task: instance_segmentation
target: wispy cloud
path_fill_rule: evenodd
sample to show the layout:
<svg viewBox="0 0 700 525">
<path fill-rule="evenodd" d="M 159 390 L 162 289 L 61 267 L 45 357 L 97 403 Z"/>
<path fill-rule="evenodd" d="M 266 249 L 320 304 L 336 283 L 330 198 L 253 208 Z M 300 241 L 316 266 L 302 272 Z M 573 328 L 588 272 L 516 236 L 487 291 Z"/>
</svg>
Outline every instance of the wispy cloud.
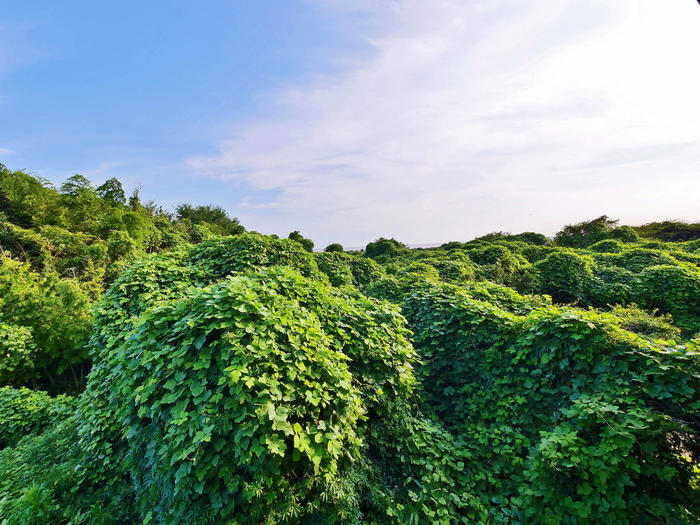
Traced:
<svg viewBox="0 0 700 525">
<path fill-rule="evenodd" d="M 0 155 L 5 156 L 10 155 L 14 155 L 16 152 L 14 150 L 7 148 L 0 147 Z"/>
<path fill-rule="evenodd" d="M 322 243 L 336 239 L 359 245 L 379 235 L 393 235 L 412 243 L 466 238 L 495 229 L 552 231 L 564 223 L 607 212 L 631 223 L 674 215 L 698 220 L 697 200 L 700 193 L 700 70 L 695 66 L 700 45 L 700 10 L 694 2 L 651 2 L 647 0 L 534 1 L 499 0 L 407 1 L 358 4 L 374 22 L 365 39 L 373 52 L 358 61 L 346 56 L 349 69 L 300 86 L 291 86 L 270 100 L 277 116 L 235 125 L 215 156 L 188 159 L 188 165 L 201 174 L 228 179 L 274 195 L 274 206 L 244 202 L 240 214 L 245 223 L 262 230 L 282 232 L 298 228 Z"/>
</svg>

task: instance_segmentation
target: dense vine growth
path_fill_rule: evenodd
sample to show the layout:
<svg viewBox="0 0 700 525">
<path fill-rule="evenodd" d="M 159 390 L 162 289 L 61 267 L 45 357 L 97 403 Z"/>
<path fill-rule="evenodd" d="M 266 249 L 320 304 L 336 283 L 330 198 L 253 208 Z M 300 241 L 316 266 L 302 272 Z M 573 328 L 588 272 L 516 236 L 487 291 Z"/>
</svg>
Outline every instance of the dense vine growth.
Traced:
<svg viewBox="0 0 700 525">
<path fill-rule="evenodd" d="M 661 223 L 636 228 L 620 226 L 606 217 L 566 227 L 552 239 L 536 233 L 494 233 L 467 243 L 452 242 L 435 249 L 411 249 L 395 239 L 378 239 L 361 252 L 347 252 L 336 242 L 320 253 L 296 230 L 286 239 L 249 233 L 214 207 L 182 206 L 175 217 L 126 197 L 114 180 L 94 189 L 84 179 L 72 178 L 58 192 L 30 175 L 3 169 L 0 179 L 0 244 L 4 250 L 0 266 L 0 508 L 1 524 L 259 524 L 493 524 L 697 523 L 700 518 L 700 242 L 696 225 Z M 73 383 L 57 380 L 74 374 Z"/>
</svg>

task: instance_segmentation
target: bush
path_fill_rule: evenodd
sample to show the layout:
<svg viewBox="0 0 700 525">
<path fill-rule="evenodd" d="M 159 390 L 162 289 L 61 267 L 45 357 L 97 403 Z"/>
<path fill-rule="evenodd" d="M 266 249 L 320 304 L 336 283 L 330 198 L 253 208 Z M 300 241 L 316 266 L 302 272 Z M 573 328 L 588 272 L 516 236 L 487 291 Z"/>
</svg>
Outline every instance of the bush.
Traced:
<svg viewBox="0 0 700 525">
<path fill-rule="evenodd" d="M 606 240 L 600 241 L 590 246 L 589 248 L 591 251 L 603 253 L 619 253 L 623 251 L 624 245 L 620 242 L 611 238 Z"/>
<path fill-rule="evenodd" d="M 332 243 L 327 246 L 324 250 L 326 252 L 343 252 L 344 250 L 342 245 L 338 243 Z"/>
<path fill-rule="evenodd" d="M 650 223 L 634 228 L 641 237 L 657 239 L 667 242 L 676 242 L 691 241 L 700 239 L 700 223 L 688 223 L 681 221 L 664 221 Z"/>
<path fill-rule="evenodd" d="M 605 315 L 552 307 L 536 308 L 525 316 L 514 315 L 490 304 L 440 286 L 426 286 L 403 304 L 423 363 L 420 372 L 424 403 L 438 415 L 448 431 L 468 439 L 471 462 L 465 462 L 461 484 L 475 483 L 475 493 L 489 511 L 490 522 L 558 523 L 565 516 L 569 523 L 650 523 L 655 522 L 692 523 L 700 508 L 695 487 L 695 462 L 700 452 L 700 432 L 693 420 L 699 398 L 697 355 L 647 341 L 621 329 Z"/>
<path fill-rule="evenodd" d="M 655 266 L 644 269 L 640 274 L 633 291 L 634 301 L 648 309 L 657 309 L 663 313 L 670 313 L 673 317 L 675 324 L 690 333 L 700 331 L 700 271 L 690 266 Z"/>
<path fill-rule="evenodd" d="M 0 515 L 5 525 L 63 525 L 82 523 L 94 525 L 114 525 L 140 522 L 134 512 L 133 491 L 122 472 L 105 470 L 100 464 L 85 465 L 83 453 L 78 445 L 77 426 L 75 418 L 69 417 L 39 434 L 27 435 L 15 447 L 0 450 L 0 471 L 3 475 L 0 479 Z"/>
<path fill-rule="evenodd" d="M 371 259 L 356 256 L 352 256 L 350 263 L 350 268 L 355 283 L 358 288 L 362 289 L 377 280 L 383 277 L 386 273 L 382 266 L 381 266 Z"/>
<path fill-rule="evenodd" d="M 184 299 L 157 304 L 141 313 L 131 335 L 98 352 L 101 386 L 108 392 L 119 392 L 119 396 L 108 396 L 106 405 L 87 399 L 83 409 L 85 421 L 100 421 L 105 410 L 113 414 L 118 431 L 90 424 L 92 439 L 113 443 L 115 451 L 125 435 L 126 457 L 137 490 L 140 512 L 159 522 L 177 519 L 180 523 L 227 519 L 282 522 L 284 517 L 310 515 L 333 523 L 344 503 L 333 498 L 322 504 L 321 493 L 331 491 L 360 453 L 364 414 L 387 413 L 386 404 L 397 395 L 400 400 L 412 389 L 411 350 L 405 338 L 401 320 L 395 313 L 359 296 L 338 296 L 322 282 L 309 281 L 290 270 L 268 270 L 256 276 L 237 276 L 203 289 L 193 289 Z M 314 500 L 320 504 L 306 510 L 300 502 Z M 97 391 L 89 387 L 88 396 Z"/>
<path fill-rule="evenodd" d="M 365 257 L 376 258 L 381 256 L 388 257 L 395 256 L 405 252 L 407 249 L 406 245 L 394 239 L 387 239 L 382 237 L 368 244 L 365 249 Z"/>
<path fill-rule="evenodd" d="M 320 271 L 327 275 L 330 282 L 333 286 L 353 285 L 353 275 L 349 263 L 350 257 L 343 253 L 325 251 L 327 252 L 315 254 L 315 259 Z"/>
<path fill-rule="evenodd" d="M 640 308 L 635 303 L 627 306 L 617 305 L 612 307 L 610 311 L 621 328 L 638 334 L 656 339 L 675 339 L 680 336 L 681 330 L 672 324 L 674 319 L 669 315 L 656 315 Z"/>
<path fill-rule="evenodd" d="M 634 229 L 628 226 L 623 226 L 617 227 L 618 221 L 610 219 L 608 216 L 604 215 L 590 221 L 586 221 L 573 225 L 566 226 L 555 235 L 554 243 L 561 246 L 577 248 L 585 248 L 602 240 L 607 239 L 615 239 L 621 242 L 628 243 L 639 242 L 639 236 Z"/>
<path fill-rule="evenodd" d="M 34 360 L 36 351 L 36 347 L 33 342 L 31 332 L 29 329 L 6 324 L 0 322 L 0 384 L 20 384 L 28 379 L 31 375 L 34 368 Z"/>
<path fill-rule="evenodd" d="M 288 238 L 302 245 L 303 248 L 308 252 L 313 252 L 314 244 L 312 240 L 304 237 L 298 231 L 294 231 L 290 233 Z"/>
<path fill-rule="evenodd" d="M 306 276 L 321 276 L 313 256 L 309 253 L 296 241 L 275 239 L 252 233 L 231 237 L 204 241 L 190 249 L 185 262 L 211 282 L 239 272 L 254 270 L 270 266 L 282 265 L 292 267 Z"/>
<path fill-rule="evenodd" d="M 475 275 L 474 267 L 471 264 L 460 261 L 456 261 L 443 259 L 437 259 L 428 261 L 430 265 L 434 267 L 437 271 L 440 279 L 446 282 L 457 283 L 455 284 L 466 282 L 474 279 Z"/>
<path fill-rule="evenodd" d="M 571 251 L 559 251 L 550 254 L 544 259 L 534 264 L 537 283 L 536 288 L 537 292 L 551 295 L 556 302 L 572 302 L 583 299 L 592 278 L 594 262 L 590 257 L 579 255 Z"/>
<path fill-rule="evenodd" d="M 617 256 L 614 260 L 616 265 L 622 267 L 631 272 L 640 272 L 644 269 L 651 266 L 668 265 L 673 265 L 678 264 L 678 261 L 669 255 L 663 252 L 637 248 L 627 250 Z"/>
<path fill-rule="evenodd" d="M 75 402 L 72 397 L 63 395 L 51 397 L 44 392 L 30 390 L 26 388 L 0 387 L 0 449 L 16 444 L 23 436 L 42 432 L 64 420 L 75 412 Z"/>
<path fill-rule="evenodd" d="M 27 264 L 4 257 L 0 257 L 0 323 L 24 328 L 29 331 L 36 349 L 33 362 L 35 372 L 43 368 L 51 371 L 50 377 L 86 359 L 87 354 L 83 347 L 87 341 L 90 327 L 90 297 L 78 283 L 72 280 L 59 278 L 56 274 L 51 273 L 42 275 L 33 272 Z M 23 345 L 30 341 L 25 337 Z M 30 373 L 25 366 L 24 371 Z"/>
</svg>

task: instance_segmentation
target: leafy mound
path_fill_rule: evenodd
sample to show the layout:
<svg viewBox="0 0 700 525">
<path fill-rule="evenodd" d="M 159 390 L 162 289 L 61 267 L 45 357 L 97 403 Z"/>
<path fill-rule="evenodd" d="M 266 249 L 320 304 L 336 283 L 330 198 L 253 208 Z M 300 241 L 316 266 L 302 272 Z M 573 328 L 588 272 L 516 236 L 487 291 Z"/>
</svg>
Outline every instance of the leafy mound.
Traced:
<svg viewBox="0 0 700 525">
<path fill-rule="evenodd" d="M 673 243 L 640 240 L 635 231 L 604 218 L 566 228 L 553 243 L 537 234 L 491 234 L 467 243 L 449 243 L 436 249 L 411 250 L 397 240 L 379 239 L 363 254 L 334 250 L 311 254 L 300 241 L 252 234 L 215 238 L 203 231 L 198 243 L 142 258 L 123 271 L 95 307 L 89 348 L 92 366 L 85 391 L 76 400 L 15 388 L 0 389 L 0 417 L 5 423 L 0 463 L 0 523 L 50 523 L 414 524 L 491 523 L 696 523 L 700 514 L 700 356 L 700 272 L 696 241 Z M 0 373 L 17 377 L 51 331 L 42 329 L 39 304 L 54 305 L 74 288 L 42 289 L 28 273 L 26 285 L 4 285 L 11 295 L 32 306 L 0 319 L 0 346 L 9 357 L 0 366 Z M 4 276 L 27 270 L 20 262 L 4 262 Z"/>
<path fill-rule="evenodd" d="M 75 402 L 72 397 L 63 395 L 52 398 L 44 392 L 23 388 L 1 387 L 0 392 L 0 449 L 16 444 L 25 435 L 40 433 L 47 428 L 52 426 L 68 417 L 75 410 Z"/>
<path fill-rule="evenodd" d="M 700 509 L 695 466 L 700 455 L 700 421 L 696 418 L 700 402 L 700 362 L 692 349 L 650 342 L 621 329 L 605 315 L 552 307 L 536 308 L 522 317 L 472 297 L 468 292 L 440 285 L 418 289 L 406 299 L 403 310 L 415 334 L 415 344 L 425 363 L 420 370 L 425 401 L 438 415 L 450 432 L 462 436 L 477 468 L 464 474 L 467 483 L 480 483 L 479 495 L 484 503 L 492 502 L 490 513 L 494 520 L 506 522 L 555 522 L 567 515 L 570 523 L 633 522 L 655 522 L 663 517 L 674 522 L 691 522 Z"/>
</svg>

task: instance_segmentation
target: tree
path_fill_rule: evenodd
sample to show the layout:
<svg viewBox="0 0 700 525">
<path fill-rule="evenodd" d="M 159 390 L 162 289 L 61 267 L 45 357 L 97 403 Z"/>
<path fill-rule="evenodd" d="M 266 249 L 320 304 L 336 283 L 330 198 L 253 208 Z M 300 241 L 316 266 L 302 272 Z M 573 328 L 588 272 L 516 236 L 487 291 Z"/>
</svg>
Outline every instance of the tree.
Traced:
<svg viewBox="0 0 700 525">
<path fill-rule="evenodd" d="M 136 211 L 142 207 L 141 202 L 140 195 L 141 187 L 139 184 L 133 191 L 131 195 L 128 200 L 128 205 L 132 210 Z"/>
<path fill-rule="evenodd" d="M 312 240 L 307 238 L 303 237 L 297 229 L 289 234 L 288 238 L 295 241 L 300 243 L 304 248 L 307 252 L 313 252 L 314 244 Z"/>
<path fill-rule="evenodd" d="M 82 175 L 76 174 L 66 180 L 60 187 L 60 192 L 71 197 L 78 197 L 87 193 L 93 192 L 94 188 L 88 179 Z"/>
<path fill-rule="evenodd" d="M 580 248 L 585 248 L 603 239 L 613 238 L 625 242 L 635 242 L 639 240 L 637 233 L 630 226 L 617 226 L 619 221 L 611 219 L 606 215 L 602 215 L 596 219 L 566 226 L 555 235 L 554 239 L 554 243 L 561 246 Z"/>
<path fill-rule="evenodd" d="M 368 244 L 365 249 L 365 256 L 373 258 L 383 255 L 390 255 L 388 256 L 399 254 L 407 249 L 406 245 L 394 239 L 388 239 L 382 237 Z"/>
<path fill-rule="evenodd" d="M 126 197 L 121 182 L 115 178 L 110 178 L 103 184 L 97 188 L 97 195 L 112 205 L 120 204 L 123 205 L 126 203 Z"/>
<path fill-rule="evenodd" d="M 332 243 L 327 246 L 324 250 L 326 252 L 343 252 L 344 250 L 343 246 L 339 243 Z"/>
<path fill-rule="evenodd" d="M 177 206 L 176 211 L 176 215 L 179 220 L 188 220 L 193 225 L 201 224 L 205 223 L 216 226 L 222 235 L 237 235 L 242 233 L 246 230 L 240 223 L 238 218 L 233 218 L 229 217 L 227 212 L 222 207 L 213 205 L 207 205 L 193 206 L 189 204 L 182 204 Z"/>
</svg>

